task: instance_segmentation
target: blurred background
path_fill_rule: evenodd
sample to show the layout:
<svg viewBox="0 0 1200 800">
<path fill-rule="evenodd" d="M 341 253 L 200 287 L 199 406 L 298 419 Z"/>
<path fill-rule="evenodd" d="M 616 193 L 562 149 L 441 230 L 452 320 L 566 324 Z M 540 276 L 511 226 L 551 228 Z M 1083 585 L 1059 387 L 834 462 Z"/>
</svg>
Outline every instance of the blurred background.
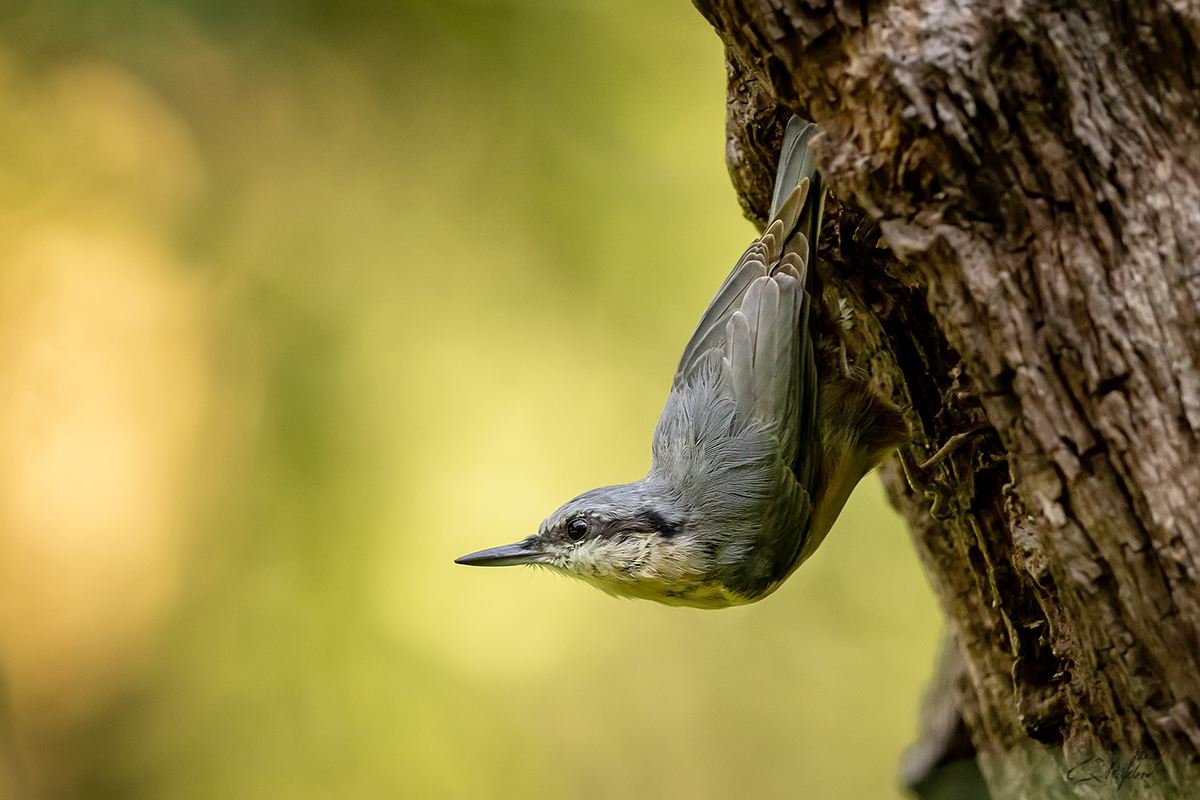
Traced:
<svg viewBox="0 0 1200 800">
<path fill-rule="evenodd" d="M 821 551 L 772 598 L 749 607 L 709 613 L 620 600 L 543 571 L 456 567 L 454 556 L 525 537 L 558 504 L 584 489 L 641 477 L 678 354 L 708 300 L 755 231 L 741 216 L 723 164 L 724 68 L 719 39 L 686 0 L 107 0 L 9 0 L 0 16 L 0 798 L 896 798 L 897 757 L 916 732 L 916 708 L 933 663 L 940 619 L 901 524 L 868 476 Z"/>
</svg>

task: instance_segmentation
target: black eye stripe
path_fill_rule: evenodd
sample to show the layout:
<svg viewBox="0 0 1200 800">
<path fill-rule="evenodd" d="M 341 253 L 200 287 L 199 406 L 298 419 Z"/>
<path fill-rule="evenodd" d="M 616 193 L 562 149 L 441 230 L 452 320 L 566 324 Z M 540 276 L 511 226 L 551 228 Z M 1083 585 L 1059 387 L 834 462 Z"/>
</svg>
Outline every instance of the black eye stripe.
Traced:
<svg viewBox="0 0 1200 800">
<path fill-rule="evenodd" d="M 682 524 L 667 519 L 653 509 L 644 509 L 638 513 L 638 518 L 645 528 L 656 532 L 664 538 L 672 538 L 680 532 Z"/>
</svg>

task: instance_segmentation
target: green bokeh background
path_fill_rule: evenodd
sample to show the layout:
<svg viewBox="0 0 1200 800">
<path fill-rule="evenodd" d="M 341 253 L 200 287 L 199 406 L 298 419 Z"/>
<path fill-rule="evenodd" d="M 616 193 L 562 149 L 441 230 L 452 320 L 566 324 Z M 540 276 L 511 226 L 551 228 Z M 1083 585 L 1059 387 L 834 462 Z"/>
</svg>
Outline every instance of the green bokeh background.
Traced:
<svg viewBox="0 0 1200 800">
<path fill-rule="evenodd" d="M 590 487 L 635 479 L 649 467 L 649 441 L 680 351 L 702 309 L 755 231 L 742 217 L 724 167 L 724 65 L 719 39 L 686 0 L 546 0 L 77 2 L 40 0 L 0 11 L 2 229 L 17 239 L 48 219 L 152 245 L 166 255 L 155 280 L 186 282 L 197 307 L 205 408 L 170 502 L 179 523 L 158 533 L 173 543 L 162 563 L 178 577 L 101 682 L 82 667 L 67 701 L 26 694 L 12 676 L 2 788 L 12 797 L 161 798 L 897 798 L 896 761 L 916 730 L 916 707 L 933 662 L 940 620 L 904 529 L 869 475 L 820 552 L 765 603 L 712 613 L 617 600 L 544 571 L 467 569 L 451 563 L 458 554 L 522 538 L 562 501 Z M 142 167 L 118 169 L 76 103 L 127 115 L 140 133 L 116 148 Z M 22 624 L 10 619 L 3 671 L 14 674 Z M 53 88 L 82 74 L 108 76 L 66 95 Z M 85 667 L 90 650 L 63 650 Z"/>
</svg>

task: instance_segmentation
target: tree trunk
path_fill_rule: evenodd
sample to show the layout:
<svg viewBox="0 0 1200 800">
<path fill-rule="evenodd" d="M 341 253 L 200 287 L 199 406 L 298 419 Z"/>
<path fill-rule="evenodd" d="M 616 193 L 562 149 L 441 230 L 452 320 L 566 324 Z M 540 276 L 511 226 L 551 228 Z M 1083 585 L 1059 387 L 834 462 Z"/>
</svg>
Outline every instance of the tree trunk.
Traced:
<svg viewBox="0 0 1200 800">
<path fill-rule="evenodd" d="M 976 430 L 942 461 L 912 472 L 923 492 L 912 492 L 895 463 L 884 471 L 894 501 L 907 518 L 964 667 L 951 690 L 993 797 L 1200 797 L 1200 437 L 1200 9 L 1194 0 L 1117 0 L 1093 3 L 1008 0 L 695 0 L 726 44 L 729 75 L 727 162 L 748 217 L 763 222 L 782 125 L 793 111 L 823 128 L 813 148 L 837 200 L 830 198 L 822 245 L 829 285 L 856 309 L 850 352 L 907 411 L 914 441 L 904 455 L 912 465 L 926 460 L 955 435 Z"/>
</svg>

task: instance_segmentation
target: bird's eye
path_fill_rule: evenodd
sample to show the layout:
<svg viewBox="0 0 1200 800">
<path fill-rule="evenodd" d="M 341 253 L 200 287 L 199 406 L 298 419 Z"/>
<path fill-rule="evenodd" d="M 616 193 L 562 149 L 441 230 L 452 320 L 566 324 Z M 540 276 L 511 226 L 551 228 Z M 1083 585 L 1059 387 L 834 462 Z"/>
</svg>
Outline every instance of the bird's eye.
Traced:
<svg viewBox="0 0 1200 800">
<path fill-rule="evenodd" d="M 588 528 L 588 524 L 583 518 L 575 518 L 568 522 L 566 529 L 567 533 L 571 540 L 578 541 L 586 535 Z"/>
</svg>

